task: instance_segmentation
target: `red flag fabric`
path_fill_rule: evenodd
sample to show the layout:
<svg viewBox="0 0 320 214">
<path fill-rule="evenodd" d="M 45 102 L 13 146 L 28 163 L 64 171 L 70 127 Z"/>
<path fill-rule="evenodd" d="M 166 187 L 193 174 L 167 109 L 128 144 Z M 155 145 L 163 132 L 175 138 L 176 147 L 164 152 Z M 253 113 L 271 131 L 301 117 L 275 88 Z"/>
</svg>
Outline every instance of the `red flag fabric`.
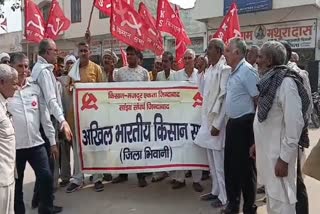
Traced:
<svg viewBox="0 0 320 214">
<path fill-rule="evenodd" d="M 59 34 L 61 31 L 65 31 L 69 28 L 71 24 L 70 20 L 66 17 L 65 16 L 57 0 L 53 0 L 52 3 L 50 11 L 47 25 L 46 30 L 45 37 L 48 38 L 55 40 L 58 38 Z"/>
<path fill-rule="evenodd" d="M 180 12 L 178 7 L 176 4 L 175 8 L 175 12 L 179 19 L 182 31 L 182 38 L 181 38 L 187 45 L 191 45 L 192 43 L 190 39 L 185 30 L 184 24 L 183 23 L 180 17 Z"/>
<path fill-rule="evenodd" d="M 123 0 L 112 0 L 112 10 L 110 28 L 112 35 L 121 41 L 140 50 L 145 50 L 145 42 L 144 33 L 147 31 L 141 16 L 133 7 L 128 4 Z"/>
<path fill-rule="evenodd" d="M 237 4 L 235 3 L 233 3 L 230 8 L 227 14 L 224 18 L 222 23 L 219 28 L 213 36 L 213 38 L 218 38 L 222 39 L 225 43 L 228 43 L 230 39 L 235 37 L 239 37 L 241 36 L 240 27 L 239 21 Z"/>
<path fill-rule="evenodd" d="M 152 51 L 157 55 L 162 55 L 164 51 L 163 45 L 163 41 L 161 33 L 155 28 L 156 21 L 148 9 L 145 5 L 145 4 L 141 2 L 139 5 L 139 13 L 143 19 L 145 27 L 146 27 L 147 31 L 145 34 L 146 40 L 145 38 L 146 43 L 146 47 Z"/>
<path fill-rule="evenodd" d="M 123 66 L 128 66 L 127 57 L 127 55 L 125 51 L 121 48 L 120 49 L 122 58 Z"/>
<path fill-rule="evenodd" d="M 182 22 L 180 18 L 175 12 L 168 1 L 169 0 L 158 0 L 157 14 L 157 18 L 156 27 L 159 31 L 166 32 L 170 34 L 176 38 L 183 37 L 183 27 Z M 184 39 L 186 38 L 181 38 Z"/>
<path fill-rule="evenodd" d="M 44 38 L 45 32 L 45 24 L 42 13 L 37 6 L 32 0 L 26 0 L 25 11 L 25 35 L 27 40 L 30 41 L 38 43 Z"/>
<path fill-rule="evenodd" d="M 176 41 L 176 57 L 177 65 L 178 69 L 183 69 L 184 67 L 184 56 L 186 49 L 187 51 L 187 46 L 185 42 L 180 40 L 180 42 L 177 38 Z"/>
<path fill-rule="evenodd" d="M 111 0 L 95 0 L 95 7 L 98 9 L 103 13 L 109 16 L 111 16 Z M 134 0 L 126 0 L 127 3 L 132 6 L 134 5 Z"/>
</svg>

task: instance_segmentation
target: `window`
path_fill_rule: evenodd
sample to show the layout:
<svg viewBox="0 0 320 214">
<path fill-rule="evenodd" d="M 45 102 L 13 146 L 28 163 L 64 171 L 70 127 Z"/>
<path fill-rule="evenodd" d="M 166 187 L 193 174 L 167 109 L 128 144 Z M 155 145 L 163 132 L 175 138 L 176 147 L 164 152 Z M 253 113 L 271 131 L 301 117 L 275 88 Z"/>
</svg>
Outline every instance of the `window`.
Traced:
<svg viewBox="0 0 320 214">
<path fill-rule="evenodd" d="M 100 10 L 99 12 L 99 19 L 102 19 L 110 17 L 104 13 L 103 14 Z"/>
<path fill-rule="evenodd" d="M 71 0 L 71 21 L 72 23 L 81 22 L 81 0 Z"/>
</svg>

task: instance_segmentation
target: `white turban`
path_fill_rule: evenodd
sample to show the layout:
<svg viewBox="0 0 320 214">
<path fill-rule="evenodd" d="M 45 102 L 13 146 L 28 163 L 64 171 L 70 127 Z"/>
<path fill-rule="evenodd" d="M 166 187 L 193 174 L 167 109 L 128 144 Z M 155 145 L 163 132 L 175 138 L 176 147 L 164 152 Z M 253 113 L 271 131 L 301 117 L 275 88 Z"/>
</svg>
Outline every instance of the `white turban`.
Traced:
<svg viewBox="0 0 320 214">
<path fill-rule="evenodd" d="M 68 61 L 72 61 L 74 64 L 76 61 L 76 59 L 74 55 L 67 55 L 64 59 L 64 65 L 65 67 Z"/>
<path fill-rule="evenodd" d="M 104 50 L 103 56 L 108 55 L 112 57 L 114 61 L 115 64 L 117 64 L 119 59 L 117 55 L 115 54 L 116 53 L 111 50 L 111 49 L 108 49 Z"/>
<path fill-rule="evenodd" d="M 3 53 L 0 54 L 0 61 L 2 61 L 2 59 L 6 57 L 10 60 L 10 57 L 8 53 L 3 52 Z"/>
</svg>

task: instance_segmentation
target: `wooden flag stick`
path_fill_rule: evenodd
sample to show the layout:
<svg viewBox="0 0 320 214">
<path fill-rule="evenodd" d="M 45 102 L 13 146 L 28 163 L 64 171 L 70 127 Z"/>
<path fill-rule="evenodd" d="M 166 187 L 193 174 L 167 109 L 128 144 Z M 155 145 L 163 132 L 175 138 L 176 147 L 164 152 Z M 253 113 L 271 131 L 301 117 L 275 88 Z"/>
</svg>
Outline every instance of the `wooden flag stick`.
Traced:
<svg viewBox="0 0 320 214">
<path fill-rule="evenodd" d="M 87 29 L 85 34 L 85 38 L 90 45 L 91 39 L 90 29 L 92 17 L 95 3 L 96 0 L 93 0 L 92 6 L 89 18 Z"/>
</svg>

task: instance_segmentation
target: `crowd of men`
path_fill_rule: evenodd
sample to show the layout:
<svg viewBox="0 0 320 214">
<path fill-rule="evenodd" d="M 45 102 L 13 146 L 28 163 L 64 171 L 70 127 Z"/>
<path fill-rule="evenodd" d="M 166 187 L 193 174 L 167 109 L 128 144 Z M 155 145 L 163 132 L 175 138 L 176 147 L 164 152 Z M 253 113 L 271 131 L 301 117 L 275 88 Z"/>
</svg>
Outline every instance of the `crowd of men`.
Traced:
<svg viewBox="0 0 320 214">
<path fill-rule="evenodd" d="M 40 43 L 37 61 L 30 72 L 28 57 L 22 53 L 16 53 L 10 56 L 5 53 L 0 54 L 0 172 L 2 178 L 0 182 L 0 211 L 5 214 L 22 214 L 26 213 L 23 198 L 23 179 L 27 161 L 36 174 L 36 180 L 32 205 L 41 214 L 61 213 L 63 207 L 53 206 L 55 190 L 59 187 L 66 187 L 66 192 L 71 193 L 80 189 L 84 183 L 84 175 L 80 169 L 80 160 L 77 143 L 75 139 L 74 110 L 71 97 L 74 83 L 160 81 L 189 81 L 197 84 L 203 97 L 201 120 L 201 127 L 194 143 L 199 146 L 207 149 L 212 187 L 210 192 L 201 196 L 201 200 L 210 201 L 213 207 L 220 208 L 222 213 L 239 213 L 241 197 L 243 200 L 242 213 L 249 214 L 257 213 L 256 199 L 257 183 L 262 186 L 258 191 L 266 193 L 268 214 L 308 214 L 308 199 L 301 173 L 301 162 L 300 157 L 308 143 L 307 126 L 311 108 L 310 85 L 307 72 L 297 66 L 298 57 L 285 42 L 268 41 L 260 47 L 254 46 L 248 49 L 245 42 L 239 38 L 233 38 L 226 46 L 221 39 L 211 39 L 205 55 L 196 57 L 195 51 L 188 49 L 184 55 L 184 68 L 176 72 L 173 54 L 167 51 L 160 57 L 156 57 L 153 71 L 149 72 L 143 67 L 143 56 L 140 51 L 130 46 L 126 49 L 128 65 L 117 69 L 118 57 L 112 50 L 104 50 L 102 66 L 98 65 L 90 60 L 90 45 L 86 42 L 78 43 L 78 59 L 70 54 L 63 59 L 57 56 L 58 51 L 54 40 L 46 39 Z M 158 182 L 170 176 L 172 189 L 179 189 L 186 186 L 184 170 L 172 172 L 161 172 L 153 173 L 152 182 Z M 128 174 L 121 174 L 112 179 L 112 175 L 104 174 L 93 174 L 91 178 L 96 192 L 104 190 L 103 180 L 112 180 L 112 184 L 128 181 Z M 187 175 L 192 176 L 194 191 L 203 192 L 201 180 L 207 174 L 199 170 L 193 170 Z M 146 173 L 137 173 L 138 187 L 147 187 Z M 74 170 L 71 178 L 70 153 L 71 147 L 74 153 Z M 294 61 L 290 61 L 292 54 Z"/>
</svg>

